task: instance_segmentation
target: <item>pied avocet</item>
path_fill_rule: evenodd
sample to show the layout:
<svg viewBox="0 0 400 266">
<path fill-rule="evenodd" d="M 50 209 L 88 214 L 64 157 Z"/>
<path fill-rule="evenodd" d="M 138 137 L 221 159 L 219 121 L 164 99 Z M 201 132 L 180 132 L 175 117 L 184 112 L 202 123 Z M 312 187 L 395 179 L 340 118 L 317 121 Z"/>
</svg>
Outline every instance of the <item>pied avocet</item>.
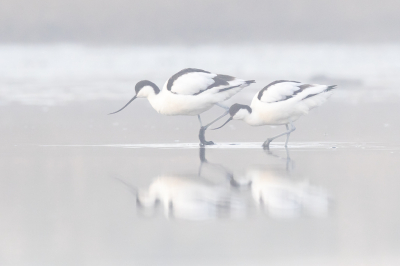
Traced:
<svg viewBox="0 0 400 266">
<path fill-rule="evenodd" d="M 180 71 L 167 80 L 161 91 L 153 82 L 147 80 L 143 80 L 137 83 L 135 87 L 136 95 L 123 107 L 119 110 L 110 114 L 114 114 L 122 110 L 137 98 L 147 98 L 152 106 L 158 113 L 166 115 L 181 115 L 198 116 L 201 126 L 199 134 L 200 145 L 210 145 L 215 144 L 211 141 L 206 141 L 204 134 L 206 129 L 212 124 L 224 116 L 228 114 L 229 108 L 218 104 L 230 98 L 242 89 L 255 82 L 254 80 L 247 80 L 238 79 L 234 77 L 226 75 L 216 74 L 199 69 L 188 68 Z M 217 105 L 227 110 L 224 114 L 205 126 L 202 125 L 200 114 L 210 109 L 213 105 Z"/>
<path fill-rule="evenodd" d="M 287 131 L 283 133 L 268 139 L 263 143 L 263 147 L 269 149 L 270 142 L 283 135 L 287 135 L 285 145 L 286 148 L 289 139 L 290 133 L 296 129 L 293 124 L 300 116 L 307 114 L 310 110 L 323 104 L 331 94 L 336 85 L 328 86 L 329 85 L 309 84 L 302 83 L 295 81 L 279 80 L 273 82 L 266 86 L 255 95 L 250 106 L 247 105 L 235 104 L 230 107 L 229 112 L 231 117 L 221 126 L 214 129 L 219 129 L 233 119 L 242 120 L 252 126 L 275 125 L 286 125 Z M 289 124 L 291 127 L 289 130 Z"/>
</svg>

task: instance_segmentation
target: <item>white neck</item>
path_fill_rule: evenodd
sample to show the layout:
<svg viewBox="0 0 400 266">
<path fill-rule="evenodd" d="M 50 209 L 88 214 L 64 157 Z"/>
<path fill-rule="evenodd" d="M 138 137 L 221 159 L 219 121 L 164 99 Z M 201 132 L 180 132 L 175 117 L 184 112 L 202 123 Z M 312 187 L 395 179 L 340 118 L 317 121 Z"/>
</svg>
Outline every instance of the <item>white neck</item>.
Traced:
<svg viewBox="0 0 400 266">
<path fill-rule="evenodd" d="M 147 98 L 153 108 L 159 113 L 161 113 L 161 109 L 162 111 L 164 101 L 162 99 L 161 92 L 157 94 L 153 93 L 149 94 L 149 96 Z"/>
</svg>

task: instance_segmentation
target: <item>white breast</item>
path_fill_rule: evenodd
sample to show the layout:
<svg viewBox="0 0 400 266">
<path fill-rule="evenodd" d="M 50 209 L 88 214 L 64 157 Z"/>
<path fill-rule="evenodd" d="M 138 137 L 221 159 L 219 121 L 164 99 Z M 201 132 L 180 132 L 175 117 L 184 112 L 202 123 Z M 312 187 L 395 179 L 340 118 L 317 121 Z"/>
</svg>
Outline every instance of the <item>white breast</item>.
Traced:
<svg viewBox="0 0 400 266">
<path fill-rule="evenodd" d="M 159 113 L 165 115 L 190 115 L 192 116 L 200 114 L 212 108 L 215 103 L 209 99 L 209 96 L 205 95 L 199 95 L 195 96 L 191 95 L 186 95 L 174 94 L 166 90 L 162 90 L 159 94 L 148 98 L 150 103 L 155 110 Z"/>
</svg>

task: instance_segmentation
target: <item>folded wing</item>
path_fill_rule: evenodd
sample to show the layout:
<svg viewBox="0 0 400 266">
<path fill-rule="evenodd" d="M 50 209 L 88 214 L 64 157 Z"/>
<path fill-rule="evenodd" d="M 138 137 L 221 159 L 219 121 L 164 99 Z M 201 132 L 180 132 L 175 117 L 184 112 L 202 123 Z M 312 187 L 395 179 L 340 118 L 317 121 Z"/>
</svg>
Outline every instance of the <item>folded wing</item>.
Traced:
<svg viewBox="0 0 400 266">
<path fill-rule="evenodd" d="M 175 94 L 188 95 L 198 95 L 204 93 L 216 93 L 225 91 L 242 86 L 243 85 L 248 85 L 254 81 L 248 81 L 237 79 L 234 77 L 226 75 L 216 74 L 206 71 L 200 69 L 188 68 L 189 69 L 184 69 L 174 75 L 168 80 L 163 88 Z"/>
<path fill-rule="evenodd" d="M 327 92 L 334 88 L 336 86 L 331 86 L 315 84 L 306 84 L 295 81 L 281 80 L 272 82 L 265 87 L 258 93 L 257 97 L 261 102 L 268 103 L 272 103 L 288 101 L 303 101 L 311 98 L 322 93 Z"/>
</svg>

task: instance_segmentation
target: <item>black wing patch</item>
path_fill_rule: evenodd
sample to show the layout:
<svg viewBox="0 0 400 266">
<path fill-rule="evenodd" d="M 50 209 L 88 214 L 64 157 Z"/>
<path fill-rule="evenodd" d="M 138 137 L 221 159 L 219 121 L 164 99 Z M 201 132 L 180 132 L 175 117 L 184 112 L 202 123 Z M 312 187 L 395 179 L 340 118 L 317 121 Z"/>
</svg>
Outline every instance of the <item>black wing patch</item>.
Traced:
<svg viewBox="0 0 400 266">
<path fill-rule="evenodd" d="M 303 90 L 310 87 L 313 87 L 313 85 L 309 84 L 305 84 L 298 86 L 301 90 Z"/>
<path fill-rule="evenodd" d="M 308 95 L 304 98 L 301 100 L 304 100 L 311 97 L 315 96 L 322 93 L 327 92 L 335 88 L 337 85 L 330 85 L 332 86 L 327 86 L 329 87 L 325 90 L 319 93 L 312 94 Z"/>
<path fill-rule="evenodd" d="M 282 80 L 278 80 L 276 81 L 275 81 L 271 83 L 266 86 L 260 91 L 258 95 L 258 98 L 260 101 L 263 95 L 264 91 L 266 91 L 269 87 L 279 83 L 288 82 L 301 83 L 297 81 Z"/>
<path fill-rule="evenodd" d="M 277 102 L 284 101 L 288 99 L 292 98 L 298 94 L 302 92 L 306 89 L 310 87 L 313 87 L 313 85 L 308 84 L 304 84 L 299 86 L 298 85 L 299 89 L 295 91 L 293 91 L 295 92 L 291 95 L 285 97 L 285 98 L 278 101 L 274 101 Z"/>
<path fill-rule="evenodd" d="M 228 75 L 218 74 L 217 73 L 217 77 L 216 78 L 226 81 L 226 82 L 231 81 L 235 79 L 236 78 Z"/>
<path fill-rule="evenodd" d="M 214 83 L 210 85 L 206 88 L 205 89 L 193 94 L 193 95 L 197 95 L 200 94 L 205 91 L 219 86 L 224 86 L 229 85 L 229 81 L 231 81 L 235 79 L 235 77 L 227 75 L 219 74 L 213 78 L 214 82 Z M 211 72 L 206 71 L 199 69 L 192 68 L 188 68 L 180 71 L 172 76 L 168 81 L 167 86 L 167 90 L 168 90 L 176 94 L 176 92 L 171 91 L 173 84 L 178 78 L 186 74 L 191 73 L 199 72 L 211 74 Z M 227 90 L 241 86 L 242 85 L 237 85 L 239 86 L 234 86 L 226 88 L 221 89 L 217 92 L 222 92 Z M 252 82 L 254 81 L 249 81 Z"/>
<path fill-rule="evenodd" d="M 305 84 L 298 86 L 299 88 L 299 90 L 294 91 L 294 93 L 290 96 L 286 96 L 286 98 L 280 101 L 286 100 L 295 96 L 299 93 L 310 87 L 313 87 L 313 85 L 309 84 Z M 305 98 L 311 97 L 315 95 L 316 95 L 318 94 L 313 94 L 308 96 L 301 100 L 307 99 Z"/>
<path fill-rule="evenodd" d="M 188 69 L 184 69 L 173 75 L 168 81 L 167 86 L 167 90 L 171 91 L 173 84 L 178 78 L 186 74 L 196 72 L 209 73 L 210 75 L 210 72 L 199 69 L 191 68 L 186 68 Z"/>
<path fill-rule="evenodd" d="M 236 78 L 231 76 L 218 74 L 217 76 L 213 78 L 214 82 L 214 83 L 208 86 L 207 88 L 196 93 L 193 95 L 197 95 L 203 92 L 212 88 L 224 85 L 229 85 L 229 82 L 227 81 L 231 81 L 235 79 Z M 240 86 L 240 85 L 236 86 L 222 89 L 217 92 L 221 92 L 230 89 Z"/>
<path fill-rule="evenodd" d="M 242 85 L 238 85 L 236 86 L 229 87 L 222 89 L 221 89 L 217 92 L 221 92 L 229 90 L 240 86 Z"/>
</svg>

